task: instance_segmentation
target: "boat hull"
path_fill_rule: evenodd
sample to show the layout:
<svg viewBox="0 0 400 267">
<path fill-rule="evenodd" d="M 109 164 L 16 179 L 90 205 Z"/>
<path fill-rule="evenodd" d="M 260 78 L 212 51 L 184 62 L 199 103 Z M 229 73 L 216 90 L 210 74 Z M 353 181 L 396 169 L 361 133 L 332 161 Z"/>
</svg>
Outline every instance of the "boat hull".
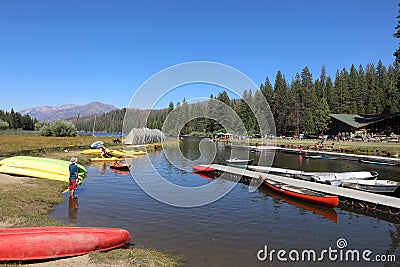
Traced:
<svg viewBox="0 0 400 267">
<path fill-rule="evenodd" d="M 363 163 L 372 164 L 381 165 L 396 166 L 397 164 L 389 162 L 381 161 L 375 161 L 363 160 L 359 160 L 359 162 Z"/>
<path fill-rule="evenodd" d="M 213 168 L 202 166 L 193 165 L 192 168 L 195 172 L 201 172 L 208 173 L 213 172 L 216 170 Z"/>
<path fill-rule="evenodd" d="M 226 160 L 227 164 L 242 165 L 247 165 L 252 163 L 253 161 L 253 159 L 244 160 L 240 159 L 228 159 L 230 160 Z"/>
<path fill-rule="evenodd" d="M 15 157 L 6 158 L 0 161 L 0 165 L 11 165 L 14 167 L 32 169 L 53 173 L 64 175 L 69 175 L 69 168 L 70 162 L 68 161 L 61 160 L 49 158 L 45 158 L 28 156 L 13 156 Z M 87 172 L 86 168 L 79 164 L 75 164 L 77 165 L 79 174 L 82 176 Z"/>
<path fill-rule="evenodd" d="M 268 188 L 274 191 L 284 195 L 288 196 L 305 201 L 333 208 L 334 207 L 338 206 L 338 197 L 336 196 L 324 195 L 312 195 L 305 193 L 310 190 L 304 190 L 304 193 L 296 192 L 286 188 L 282 188 L 275 185 L 274 185 L 272 181 L 269 182 L 268 180 L 263 180 L 263 184 Z"/>
<path fill-rule="evenodd" d="M 73 256 L 82 255 L 92 252 L 109 250 L 129 245 L 130 241 L 130 236 L 129 232 L 123 229 L 115 228 L 97 228 L 75 227 L 30 227 L 26 228 L 0 228 L 0 261 L 18 261 L 29 260 L 48 259 Z"/>
<path fill-rule="evenodd" d="M 369 192 L 373 193 L 384 194 L 396 194 L 396 193 L 400 186 L 400 183 L 398 182 L 386 180 L 376 180 L 370 181 L 357 180 L 353 181 L 343 181 L 341 185 L 343 187 L 355 189 Z"/>
<path fill-rule="evenodd" d="M 92 148 L 101 148 L 104 144 L 104 142 L 102 141 L 97 141 L 93 143 L 89 146 Z"/>
<path fill-rule="evenodd" d="M 8 174 L 12 175 L 25 176 L 30 177 L 47 179 L 60 181 L 68 183 L 69 181 L 69 175 L 64 175 L 56 174 L 44 171 L 37 170 L 24 168 L 17 167 L 4 164 L 4 165 L 0 166 L 0 173 Z"/>
<path fill-rule="evenodd" d="M 81 154 L 88 155 L 100 155 L 102 152 L 102 150 L 98 148 L 96 149 L 87 149 L 80 152 Z M 108 152 L 109 152 L 109 150 L 105 150 Z"/>
</svg>

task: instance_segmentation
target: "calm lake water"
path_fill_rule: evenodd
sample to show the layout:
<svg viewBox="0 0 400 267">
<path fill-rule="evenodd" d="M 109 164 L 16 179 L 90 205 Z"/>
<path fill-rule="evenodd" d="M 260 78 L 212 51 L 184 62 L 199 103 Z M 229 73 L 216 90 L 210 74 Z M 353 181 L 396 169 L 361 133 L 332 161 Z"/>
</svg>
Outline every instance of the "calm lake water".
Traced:
<svg viewBox="0 0 400 267">
<path fill-rule="evenodd" d="M 56 207 L 50 216 L 65 222 L 74 222 L 78 226 L 117 227 L 129 230 L 135 246 L 166 250 L 185 257 L 184 266 L 316 266 L 323 263 L 280 261 L 272 252 L 272 260 L 259 261 L 256 254 L 267 246 L 268 250 L 286 250 L 286 259 L 291 250 L 303 251 L 312 249 L 319 256 L 323 250 L 334 249 L 341 253 L 351 250 L 357 250 L 361 253 L 366 250 L 372 250 L 371 260 L 377 255 L 391 254 L 396 256 L 397 263 L 400 263 L 400 225 L 393 222 L 391 218 L 376 215 L 368 216 L 356 211 L 342 208 L 329 209 L 283 197 L 263 188 L 250 193 L 247 185 L 239 183 L 226 195 L 220 199 L 207 205 L 191 208 L 182 208 L 168 205 L 158 201 L 147 195 L 138 185 L 129 173 L 116 172 L 101 164 L 87 166 L 89 176 L 77 191 L 78 207 L 69 205 L 68 200 Z M 371 165 L 351 161 L 337 160 L 306 159 L 298 155 L 276 152 L 272 166 L 312 171 L 347 171 L 374 170 L 379 172 L 380 179 L 400 180 L 400 167 Z M 189 163 L 182 162 L 181 169 L 171 165 L 165 156 L 165 150 L 148 154 L 154 168 L 171 182 L 182 186 L 198 186 L 214 182 L 211 178 L 193 173 Z M 139 157 L 131 161 L 133 176 L 142 178 L 151 175 L 151 167 L 146 157 Z M 188 159 L 194 160 L 200 157 L 197 140 L 185 140 L 181 145 L 182 154 Z M 231 150 L 220 146 L 213 150 L 210 143 L 210 154 L 216 153 L 215 163 L 224 163 L 230 156 Z M 323 265 L 366 266 L 366 261 L 354 262 L 333 261 L 325 254 Z M 272 158 L 272 154 L 250 153 L 250 157 L 258 161 L 260 157 Z M 348 243 L 345 248 L 338 249 L 337 241 L 342 238 Z M 373 262 L 367 264 L 373 266 L 394 266 L 395 264 Z M 168 153 L 168 158 L 179 158 L 179 153 Z"/>
</svg>

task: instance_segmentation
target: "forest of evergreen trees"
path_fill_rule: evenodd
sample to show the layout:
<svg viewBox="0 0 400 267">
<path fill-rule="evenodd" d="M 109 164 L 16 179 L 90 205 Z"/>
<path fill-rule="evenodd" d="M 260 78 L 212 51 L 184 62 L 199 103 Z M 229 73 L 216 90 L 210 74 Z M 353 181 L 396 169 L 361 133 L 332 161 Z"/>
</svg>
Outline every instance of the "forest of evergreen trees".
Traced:
<svg viewBox="0 0 400 267">
<path fill-rule="evenodd" d="M 10 112 L 6 111 L 0 110 L 0 129 L 16 129 L 31 130 L 35 130 L 35 125 L 38 121 L 35 119 L 31 118 L 28 114 L 24 115 L 24 116 L 17 112 L 15 112 L 12 108 Z"/>
<path fill-rule="evenodd" d="M 327 75 L 325 67 L 322 67 L 320 78 L 314 79 L 308 67 L 304 68 L 301 73 L 296 75 L 292 81 L 288 82 L 282 72 L 278 70 L 273 85 L 268 78 L 254 93 L 250 90 L 244 90 L 242 99 L 230 99 L 227 93 L 223 91 L 216 96 L 211 96 L 212 99 L 216 99 L 228 105 L 236 112 L 243 122 L 249 134 L 257 134 L 260 130 L 254 115 L 247 103 L 257 109 L 258 98 L 262 95 L 267 99 L 275 121 L 277 135 L 288 135 L 329 133 L 330 113 L 365 114 L 378 114 L 384 112 L 399 112 L 400 102 L 400 93 L 398 81 L 400 77 L 399 70 L 393 66 L 385 67 L 380 60 L 377 65 L 369 64 L 365 67 L 352 65 L 349 72 L 346 68 L 337 71 L 334 79 Z M 180 134 L 205 133 L 215 133 L 224 129 L 218 122 L 208 118 L 208 114 L 214 112 L 212 103 L 202 103 L 188 104 L 184 98 L 182 103 L 171 104 L 165 109 L 152 111 L 147 121 L 147 127 L 154 129 L 161 129 L 168 114 L 173 110 L 182 115 L 177 121 L 184 120 L 192 114 L 204 114 L 204 117 L 189 121 L 181 130 Z M 112 111 L 96 117 L 96 124 L 93 116 L 71 120 L 76 126 L 78 130 L 92 131 L 95 124 L 95 131 L 120 132 L 126 109 Z"/>
</svg>

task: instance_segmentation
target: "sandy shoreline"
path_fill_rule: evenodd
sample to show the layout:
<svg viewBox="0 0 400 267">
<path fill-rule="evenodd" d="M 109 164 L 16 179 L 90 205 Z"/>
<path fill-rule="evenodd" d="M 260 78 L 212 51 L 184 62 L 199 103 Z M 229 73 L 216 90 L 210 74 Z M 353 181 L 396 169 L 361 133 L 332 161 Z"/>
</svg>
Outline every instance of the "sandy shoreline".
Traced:
<svg viewBox="0 0 400 267">
<path fill-rule="evenodd" d="M 25 183 L 25 181 L 30 179 L 32 178 L 26 177 L 13 176 L 9 175 L 0 173 L 0 184 L 21 184 Z"/>
</svg>

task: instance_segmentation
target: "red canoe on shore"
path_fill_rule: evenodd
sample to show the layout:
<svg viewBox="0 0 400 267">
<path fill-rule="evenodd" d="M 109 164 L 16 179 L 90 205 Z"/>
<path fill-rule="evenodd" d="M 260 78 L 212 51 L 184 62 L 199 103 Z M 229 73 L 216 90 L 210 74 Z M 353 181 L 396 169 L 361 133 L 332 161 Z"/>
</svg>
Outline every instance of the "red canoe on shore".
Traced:
<svg viewBox="0 0 400 267">
<path fill-rule="evenodd" d="M 29 227 L 27 228 L 0 228 L 0 261 L 20 261 L 27 260 L 48 259 L 73 256 L 82 255 L 92 252 L 109 250 L 121 247 L 128 246 L 130 242 L 130 236 L 129 232 L 123 229 L 115 228 L 100 228 L 78 227 Z"/>
<path fill-rule="evenodd" d="M 206 173 L 213 172 L 216 170 L 213 168 L 208 167 L 204 166 L 200 166 L 194 165 L 192 167 L 194 171 L 199 172 L 204 172 Z"/>
<path fill-rule="evenodd" d="M 303 188 L 296 187 L 280 183 L 265 179 L 264 178 L 263 183 L 267 188 L 284 195 L 299 199 L 305 201 L 321 205 L 333 208 L 334 207 L 338 206 L 338 197 L 336 196 L 328 195 L 311 190 Z"/>
</svg>

